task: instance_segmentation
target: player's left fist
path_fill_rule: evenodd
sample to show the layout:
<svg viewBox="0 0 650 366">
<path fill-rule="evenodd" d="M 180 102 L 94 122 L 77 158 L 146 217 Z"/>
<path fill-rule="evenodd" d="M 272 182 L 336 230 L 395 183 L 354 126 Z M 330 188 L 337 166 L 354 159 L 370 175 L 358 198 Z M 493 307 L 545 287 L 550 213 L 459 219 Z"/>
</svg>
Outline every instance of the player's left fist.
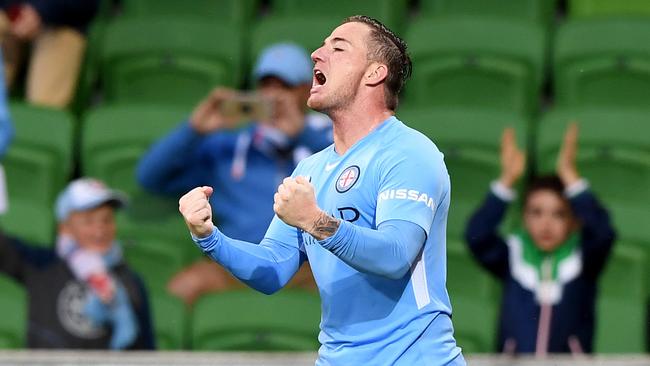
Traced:
<svg viewBox="0 0 650 366">
<path fill-rule="evenodd" d="M 294 227 L 305 230 L 311 227 L 320 213 L 316 200 L 313 186 L 305 177 L 299 176 L 295 178 L 288 177 L 283 180 L 274 196 L 274 210 L 278 217 L 287 224 Z"/>
</svg>

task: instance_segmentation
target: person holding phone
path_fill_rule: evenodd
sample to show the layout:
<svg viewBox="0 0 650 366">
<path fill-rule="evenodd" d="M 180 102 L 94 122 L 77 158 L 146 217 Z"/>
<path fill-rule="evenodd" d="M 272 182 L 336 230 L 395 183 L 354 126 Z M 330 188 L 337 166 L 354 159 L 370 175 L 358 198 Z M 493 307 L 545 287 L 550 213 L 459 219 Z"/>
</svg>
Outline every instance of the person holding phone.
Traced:
<svg viewBox="0 0 650 366">
<path fill-rule="evenodd" d="M 137 179 L 144 188 L 158 194 L 179 195 L 198 185 L 210 185 L 218 188 L 212 200 L 214 215 L 224 232 L 237 239 L 249 241 L 260 241 L 274 215 L 272 207 L 275 190 L 285 177 L 289 176 L 299 161 L 331 144 L 333 140 L 330 120 L 325 115 L 310 112 L 307 106 L 312 80 L 312 63 L 306 51 L 295 44 L 282 43 L 272 45 L 263 50 L 256 63 L 253 72 L 256 87 L 254 92 L 249 93 L 218 87 L 196 106 L 190 117 L 153 146 L 142 158 L 137 169 Z M 204 292 L 226 288 L 237 283 L 215 264 L 201 261 L 181 272 L 170 283 L 170 291 L 190 303 Z M 305 272 L 298 276 L 299 280 L 313 285 L 310 272 Z"/>
</svg>

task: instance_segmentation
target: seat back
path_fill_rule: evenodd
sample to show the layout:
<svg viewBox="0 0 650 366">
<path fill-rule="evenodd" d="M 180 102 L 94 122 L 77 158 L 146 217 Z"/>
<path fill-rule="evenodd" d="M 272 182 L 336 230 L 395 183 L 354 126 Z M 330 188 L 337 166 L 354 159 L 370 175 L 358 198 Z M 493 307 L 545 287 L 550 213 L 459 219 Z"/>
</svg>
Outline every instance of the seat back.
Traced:
<svg viewBox="0 0 650 366">
<path fill-rule="evenodd" d="M 406 86 L 404 99 L 406 103 L 425 106 L 465 108 L 480 107 L 496 109 L 525 114 L 531 114 L 537 110 L 538 97 L 545 63 L 546 35 L 541 25 L 514 21 L 506 21 L 484 17 L 461 16 L 445 18 L 420 18 L 411 25 L 406 33 L 406 39 L 415 68 L 412 77 Z"/>
<path fill-rule="evenodd" d="M 320 314 L 320 300 L 318 294 L 299 290 L 284 290 L 272 296 L 267 296 L 247 289 L 229 291 L 202 297 L 194 307 L 192 334 L 194 350 L 217 350 L 316 351 L 319 347 L 318 337 Z"/>
<path fill-rule="evenodd" d="M 56 196 L 63 189 L 71 174 L 73 155 L 73 120 L 66 112 L 50 108 L 36 107 L 20 103 L 12 103 L 10 108 L 15 130 L 15 136 L 2 163 L 5 169 L 9 202 L 8 212 L 0 219 L 5 230 L 26 240 L 44 244 L 52 242 L 54 231 L 54 205 Z"/>
<path fill-rule="evenodd" d="M 186 18 L 151 17 L 147 18 L 119 18 L 106 27 L 101 60 L 101 78 L 104 84 L 107 99 L 112 102 L 133 103 L 170 103 L 186 106 L 192 106 L 216 86 L 238 87 L 242 81 L 243 36 L 241 32 L 230 24 L 198 19 L 191 17 Z"/>
<path fill-rule="evenodd" d="M 554 57 L 554 77 L 558 104 L 566 106 L 581 106 L 598 107 L 607 106 L 615 108 L 624 106 L 633 107 L 644 107 L 650 105 L 650 44 L 650 22 L 644 19 L 608 18 L 568 21 L 559 28 L 556 39 Z"/>
</svg>

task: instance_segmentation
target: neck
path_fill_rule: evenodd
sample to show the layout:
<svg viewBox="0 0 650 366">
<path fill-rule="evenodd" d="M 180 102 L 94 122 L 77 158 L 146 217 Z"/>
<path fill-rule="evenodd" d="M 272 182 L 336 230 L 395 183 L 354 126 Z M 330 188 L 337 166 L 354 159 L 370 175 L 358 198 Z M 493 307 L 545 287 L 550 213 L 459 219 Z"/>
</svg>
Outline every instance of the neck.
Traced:
<svg viewBox="0 0 650 366">
<path fill-rule="evenodd" d="M 333 122 L 333 127 L 334 141 L 336 152 L 340 155 L 344 154 L 357 142 L 369 134 L 385 120 L 394 115 L 394 112 L 385 108 L 350 108 L 330 113 L 330 117 Z"/>
</svg>

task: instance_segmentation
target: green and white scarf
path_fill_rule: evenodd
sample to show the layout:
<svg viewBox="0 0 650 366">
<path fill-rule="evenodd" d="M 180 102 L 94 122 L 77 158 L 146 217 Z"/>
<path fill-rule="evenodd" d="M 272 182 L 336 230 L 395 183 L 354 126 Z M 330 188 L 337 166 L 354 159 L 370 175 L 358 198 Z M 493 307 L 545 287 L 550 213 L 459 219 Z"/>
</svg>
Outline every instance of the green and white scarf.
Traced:
<svg viewBox="0 0 650 366">
<path fill-rule="evenodd" d="M 552 252 L 544 252 L 536 246 L 528 233 L 524 229 L 510 235 L 507 240 L 511 275 L 521 286 L 530 291 L 535 293 L 535 299 L 540 304 L 556 304 L 561 301 L 564 285 L 579 276 L 582 271 L 582 257 L 579 245 L 580 239 L 579 233 L 574 233 L 563 243 Z"/>
</svg>

